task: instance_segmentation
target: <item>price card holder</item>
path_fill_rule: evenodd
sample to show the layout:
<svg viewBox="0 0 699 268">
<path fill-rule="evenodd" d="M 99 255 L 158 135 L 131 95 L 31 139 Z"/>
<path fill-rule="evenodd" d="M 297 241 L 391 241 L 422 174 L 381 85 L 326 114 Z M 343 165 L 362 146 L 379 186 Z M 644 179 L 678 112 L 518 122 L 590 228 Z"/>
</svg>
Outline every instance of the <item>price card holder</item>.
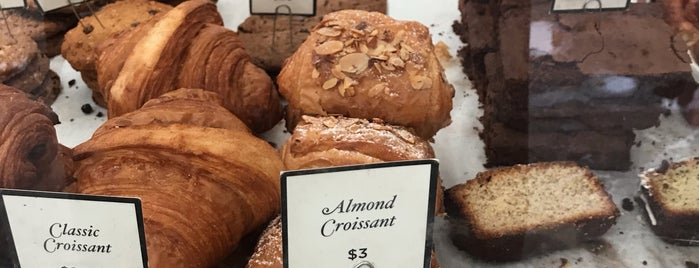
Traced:
<svg viewBox="0 0 699 268">
<path fill-rule="evenodd" d="M 148 267 L 141 203 L 139 199 L 127 198 L 13 190 L 0 189 L 0 234 L 6 237 L 6 241 L 0 241 L 0 245 L 7 243 L 9 247 L 6 253 L 15 267 L 32 268 L 82 268 L 99 267 L 110 268 L 125 267 L 144 268 Z"/>
<path fill-rule="evenodd" d="M 553 0 L 551 11 L 556 12 L 586 12 L 607 11 L 624 10 L 628 8 L 630 4 L 630 0 Z"/>
<path fill-rule="evenodd" d="M 280 7 L 284 7 L 282 11 L 286 12 L 288 8 L 290 15 L 315 16 L 316 10 L 316 0 L 250 0 L 250 15 L 279 15 Z"/>
<path fill-rule="evenodd" d="M 24 7 L 25 5 L 25 0 L 0 0 L 0 9 L 8 9 Z"/>
<path fill-rule="evenodd" d="M 35 0 L 41 12 L 43 13 L 69 6 L 73 5 L 77 5 L 86 1 L 87 0 Z"/>
<path fill-rule="evenodd" d="M 432 249 L 432 230 L 439 163 L 435 160 L 417 160 L 331 168 L 284 172 L 281 177 L 282 191 L 282 222 L 284 261 L 284 268 L 325 267 L 367 268 L 378 267 L 429 268 Z"/>
</svg>

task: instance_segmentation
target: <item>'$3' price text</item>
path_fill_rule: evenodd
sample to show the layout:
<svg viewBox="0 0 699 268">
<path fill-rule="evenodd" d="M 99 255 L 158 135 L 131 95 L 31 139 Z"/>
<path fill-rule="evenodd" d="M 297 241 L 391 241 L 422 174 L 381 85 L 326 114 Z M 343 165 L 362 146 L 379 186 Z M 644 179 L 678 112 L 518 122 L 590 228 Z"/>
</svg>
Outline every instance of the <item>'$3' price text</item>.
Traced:
<svg viewBox="0 0 699 268">
<path fill-rule="evenodd" d="M 357 249 L 351 249 L 348 251 L 349 255 L 348 259 L 353 260 L 358 259 L 356 258 L 362 259 L 366 258 L 368 256 L 367 253 L 367 248 L 359 248 Z"/>
</svg>

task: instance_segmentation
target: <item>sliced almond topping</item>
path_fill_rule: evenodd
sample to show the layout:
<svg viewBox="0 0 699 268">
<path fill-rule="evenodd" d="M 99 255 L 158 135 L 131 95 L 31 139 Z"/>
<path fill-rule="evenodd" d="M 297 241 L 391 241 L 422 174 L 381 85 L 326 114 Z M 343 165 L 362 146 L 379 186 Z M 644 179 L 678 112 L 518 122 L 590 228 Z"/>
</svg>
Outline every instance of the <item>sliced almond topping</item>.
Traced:
<svg viewBox="0 0 699 268">
<path fill-rule="evenodd" d="M 406 61 L 408 60 L 410 56 L 410 52 L 406 49 L 403 46 L 398 53 L 399 57 L 404 61 Z"/>
<path fill-rule="evenodd" d="M 327 90 L 332 88 L 336 86 L 338 82 L 338 79 L 333 77 L 326 81 L 324 83 L 322 86 L 323 89 Z"/>
<path fill-rule="evenodd" d="M 415 52 L 415 50 L 411 47 L 405 43 L 402 43 L 401 45 L 401 49 L 402 48 L 408 51 L 409 52 Z"/>
<path fill-rule="evenodd" d="M 315 47 L 314 51 L 319 55 L 330 55 L 336 53 L 340 51 L 344 48 L 344 44 L 342 42 L 334 40 L 333 40 L 320 44 L 319 46 Z"/>
<path fill-rule="evenodd" d="M 363 31 L 358 29 L 353 28 L 349 30 L 351 31 L 351 32 L 359 36 L 364 36 L 364 32 Z"/>
<path fill-rule="evenodd" d="M 382 68 L 383 68 L 389 71 L 394 71 L 395 69 L 396 68 L 392 65 L 386 62 L 381 62 L 380 64 Z"/>
<path fill-rule="evenodd" d="M 371 31 L 370 36 L 374 37 L 375 36 L 377 35 L 379 31 L 378 29 L 373 29 L 375 30 Z"/>
<path fill-rule="evenodd" d="M 343 97 L 345 97 L 346 89 L 342 87 L 341 86 L 338 90 L 338 93 Z"/>
<path fill-rule="evenodd" d="M 340 70 L 340 65 L 336 65 L 331 71 L 332 75 L 339 79 L 343 79 L 347 76 Z"/>
<path fill-rule="evenodd" d="M 355 95 L 356 93 L 355 88 L 353 87 L 349 87 L 348 89 L 347 87 L 346 94 L 347 96 L 351 96 L 350 97 Z"/>
<path fill-rule="evenodd" d="M 339 63 L 340 68 L 343 72 L 352 73 L 360 73 L 367 69 L 370 58 L 366 54 L 362 53 L 352 53 L 340 58 Z"/>
<path fill-rule="evenodd" d="M 424 89 L 428 89 L 432 87 L 432 80 L 428 77 L 419 75 L 415 75 L 410 77 L 411 82 L 411 86 L 416 90 Z"/>
<path fill-rule="evenodd" d="M 342 32 L 342 31 L 337 29 L 326 27 L 325 27 L 318 29 L 316 32 L 321 35 L 331 37 L 335 37 L 339 36 Z"/>
<path fill-rule="evenodd" d="M 355 41 L 355 39 L 350 39 L 344 42 L 344 46 L 351 46 Z"/>
<path fill-rule="evenodd" d="M 376 56 L 372 56 L 371 58 L 379 60 L 384 61 L 388 60 L 390 58 L 386 55 L 380 55 Z"/>
<path fill-rule="evenodd" d="M 414 75 L 418 73 L 422 68 L 423 67 L 412 62 L 408 61 L 405 68 L 409 74 Z"/>
<path fill-rule="evenodd" d="M 405 36 L 405 32 L 404 30 L 400 30 L 395 34 L 393 39 L 391 42 L 391 44 L 395 46 L 396 45 L 404 41 Z"/>
<path fill-rule="evenodd" d="M 409 132 L 405 130 L 395 130 L 394 128 L 394 133 L 396 134 L 404 140 L 408 142 L 409 143 L 414 144 L 415 142 L 415 137 Z"/>
<path fill-rule="evenodd" d="M 387 45 L 389 44 L 384 41 L 380 40 L 379 39 L 374 47 L 375 48 L 370 49 L 368 53 L 367 54 L 371 56 L 377 56 L 383 54 Z M 370 46 L 369 46 L 370 48 L 372 47 Z"/>
<path fill-rule="evenodd" d="M 362 43 L 363 44 L 360 44 L 359 48 L 361 52 L 366 54 L 367 52 L 368 54 L 369 49 L 366 44 Z"/>
<path fill-rule="evenodd" d="M 314 68 L 312 72 L 312 75 L 311 75 L 313 79 L 317 79 L 320 75 L 320 74 L 318 70 Z"/>
<path fill-rule="evenodd" d="M 352 132 L 357 132 L 359 130 L 360 126 L 361 125 L 352 125 L 348 127 L 348 130 Z"/>
<path fill-rule="evenodd" d="M 323 125 L 324 125 L 329 128 L 331 128 L 337 125 L 337 119 L 334 120 L 330 119 L 325 119 L 327 120 L 323 120 Z"/>
<path fill-rule="evenodd" d="M 399 57 L 393 56 L 389 58 L 388 63 L 389 63 L 394 66 L 401 67 L 401 68 L 405 66 L 405 62 L 401 59 Z"/>
<path fill-rule="evenodd" d="M 397 51 L 397 49 L 394 45 L 390 44 L 388 44 L 385 49 L 385 52 L 389 53 L 393 53 Z"/>
</svg>

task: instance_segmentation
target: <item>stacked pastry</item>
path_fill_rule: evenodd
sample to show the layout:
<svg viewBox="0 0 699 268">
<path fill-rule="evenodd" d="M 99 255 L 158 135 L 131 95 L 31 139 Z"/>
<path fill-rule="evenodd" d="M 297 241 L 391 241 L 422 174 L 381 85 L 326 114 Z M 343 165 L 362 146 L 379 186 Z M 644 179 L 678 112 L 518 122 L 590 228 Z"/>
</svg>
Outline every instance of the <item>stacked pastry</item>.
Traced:
<svg viewBox="0 0 699 268">
<path fill-rule="evenodd" d="M 492 166 L 558 160 L 571 160 L 598 169 L 626 170 L 630 164 L 629 150 L 635 138 L 633 130 L 647 128 L 657 124 L 659 116 L 666 111 L 661 104 L 661 97 L 673 98 L 684 92 L 691 92 L 695 88 L 684 43 L 675 37 L 672 28 L 663 21 L 660 3 L 645 3 L 631 4 L 629 10 L 551 14 L 551 1 L 493 1 L 489 2 L 462 0 L 460 4 L 462 19 L 460 27 L 463 41 L 469 44 L 461 53 L 466 73 L 474 83 L 486 112 L 481 120 L 484 126 L 482 137 L 486 145 L 488 164 Z"/>
<path fill-rule="evenodd" d="M 303 44 L 286 62 L 277 79 L 280 92 L 289 103 L 286 114 L 287 128 L 292 130 L 303 114 L 325 116 L 334 114 L 366 119 L 379 118 L 388 123 L 413 128 L 418 136 L 429 140 L 439 129 L 449 124 L 454 88 L 445 80 L 444 71 L 435 54 L 429 31 L 425 26 L 416 22 L 395 20 L 381 13 L 356 10 L 345 10 L 326 15 Z"/>
<path fill-rule="evenodd" d="M 91 16 L 88 16 L 80 20 L 80 25 L 67 32 L 65 36 L 65 40 L 61 46 L 61 53 L 74 69 L 80 72 L 82 78 L 86 85 L 93 90 L 93 99 L 102 106 L 106 106 L 100 92 L 97 80 L 96 61 L 98 57 L 97 51 L 99 47 L 105 40 L 123 32 L 129 31 L 139 25 L 157 17 L 161 14 L 173 8 L 168 5 L 153 1 L 143 0 L 125 0 L 108 4 Z"/>
<path fill-rule="evenodd" d="M 150 267 L 212 267 L 233 250 L 244 235 L 266 223 L 279 212 L 280 197 L 279 174 L 284 168 L 277 151 L 266 142 L 253 136 L 245 124 L 221 106 L 223 102 L 215 93 L 192 89 L 179 89 L 147 102 L 141 109 L 110 119 L 96 131 L 91 139 L 75 148 L 77 190 L 81 193 L 98 195 L 135 196 L 141 198 Z"/>
<path fill-rule="evenodd" d="M 404 127 L 388 125 L 376 120 L 372 122 L 362 119 L 335 117 L 314 117 L 304 116 L 294 132 L 283 146 L 281 150 L 282 159 L 287 169 L 291 170 L 362 164 L 391 161 L 423 159 L 434 158 L 434 153 L 429 143 L 417 136 L 409 129 Z M 270 224 L 258 243 L 256 251 L 248 263 L 247 268 L 275 267 L 282 268 L 282 245 L 281 220 L 277 219 Z M 442 187 L 438 185 L 436 212 L 442 214 Z M 440 267 L 433 255 L 432 267 Z"/>
<path fill-rule="evenodd" d="M 4 28 L 0 28 L 0 83 L 17 88 L 29 94 L 33 99 L 40 99 L 49 105 L 55 100 L 61 89 L 59 77 L 54 72 L 49 69 L 49 59 L 39 48 L 37 44 L 30 36 L 20 33 L 10 33 Z"/>
<path fill-rule="evenodd" d="M 182 3 L 168 12 L 164 12 L 159 20 L 151 20 L 104 42 L 97 63 L 97 69 L 99 88 L 107 103 L 109 116 L 114 117 L 136 110 L 149 100 L 177 88 L 183 87 L 202 88 L 219 94 L 223 99 L 224 106 L 244 122 L 255 132 L 260 132 L 270 129 L 281 119 L 281 106 L 278 95 L 269 76 L 251 62 L 235 33 L 223 27 L 222 20 L 213 3 L 206 0 L 195 0 Z"/>
<path fill-rule="evenodd" d="M 238 26 L 238 32 L 245 47 L 256 65 L 271 73 L 279 73 L 285 59 L 293 54 L 309 35 L 314 26 L 318 24 L 324 15 L 336 11 L 354 9 L 387 13 L 387 0 L 317 0 L 316 3 L 314 16 L 285 16 L 290 11 L 281 7 L 279 16 L 269 15 L 252 15 Z M 275 18 L 277 21 L 275 27 Z"/>
</svg>

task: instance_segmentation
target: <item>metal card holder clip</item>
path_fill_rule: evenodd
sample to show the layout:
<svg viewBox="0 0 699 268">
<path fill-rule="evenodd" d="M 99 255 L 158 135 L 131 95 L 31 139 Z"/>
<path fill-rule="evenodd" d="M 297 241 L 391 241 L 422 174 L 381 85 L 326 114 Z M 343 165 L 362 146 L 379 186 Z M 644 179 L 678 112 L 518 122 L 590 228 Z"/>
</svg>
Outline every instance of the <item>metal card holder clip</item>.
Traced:
<svg viewBox="0 0 699 268">
<path fill-rule="evenodd" d="M 290 6 L 286 5 L 280 5 L 275 8 L 275 11 L 273 23 L 272 44 L 272 51 L 276 52 L 280 52 L 277 49 L 277 45 L 276 41 L 277 35 L 277 21 L 279 16 L 282 15 L 287 15 L 289 19 L 289 47 L 293 49 L 293 33 L 292 26 L 293 28 L 292 19 L 293 13 Z M 280 13 L 280 10 L 285 7 L 288 12 L 289 13 L 284 14 Z"/>
<path fill-rule="evenodd" d="M 359 263 L 358 263 L 354 266 L 351 268 L 375 268 L 375 266 L 370 262 L 365 260 Z"/>
<path fill-rule="evenodd" d="M 70 0 L 66 0 L 70 7 L 73 12 L 74 16 L 78 19 L 78 22 L 84 30 L 88 27 L 81 22 L 82 17 L 79 14 L 76 8 L 74 3 Z M 91 4 L 90 5 L 90 1 L 85 1 L 87 7 L 90 12 L 90 15 L 94 16 L 97 21 L 102 28 L 105 28 L 103 24 L 95 12 Z"/>
</svg>

